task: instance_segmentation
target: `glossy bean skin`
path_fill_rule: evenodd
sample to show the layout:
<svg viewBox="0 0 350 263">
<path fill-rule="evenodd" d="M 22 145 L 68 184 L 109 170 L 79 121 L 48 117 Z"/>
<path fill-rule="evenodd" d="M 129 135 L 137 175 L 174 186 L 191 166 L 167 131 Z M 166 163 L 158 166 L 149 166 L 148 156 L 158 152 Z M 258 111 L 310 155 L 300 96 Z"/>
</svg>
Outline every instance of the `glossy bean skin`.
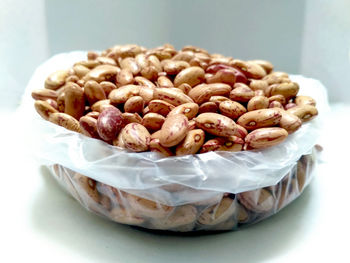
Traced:
<svg viewBox="0 0 350 263">
<path fill-rule="evenodd" d="M 198 109 L 199 114 L 208 112 L 215 113 L 218 111 L 218 107 L 217 103 L 213 102 L 206 102 L 204 103 L 199 106 L 199 111 Z"/>
<path fill-rule="evenodd" d="M 280 110 L 282 117 L 280 120 L 279 126 L 282 128 L 284 128 L 289 134 L 293 133 L 298 130 L 301 126 L 302 125 L 302 121 L 299 118 L 299 117 L 289 112 L 282 109 Z"/>
<path fill-rule="evenodd" d="M 316 102 L 312 97 L 308 96 L 304 96 L 298 95 L 300 96 L 296 96 L 295 100 L 295 104 L 299 106 L 306 105 L 314 106 L 314 107 L 316 106 Z"/>
<path fill-rule="evenodd" d="M 55 90 L 45 89 L 39 89 L 32 91 L 31 95 L 33 99 L 37 100 L 41 100 L 52 99 L 56 100 L 58 95 L 56 91 Z"/>
<path fill-rule="evenodd" d="M 140 96 L 135 96 L 131 97 L 125 102 L 124 107 L 124 111 L 130 113 L 142 113 L 142 112 L 144 108 L 144 101 L 142 97 Z"/>
<path fill-rule="evenodd" d="M 133 122 L 141 124 L 142 122 L 142 117 L 137 113 L 132 113 L 124 112 L 126 113 L 122 113 L 123 121 L 124 125 L 126 125 Z"/>
<path fill-rule="evenodd" d="M 222 114 L 232 119 L 236 119 L 240 117 L 242 115 L 247 112 L 247 109 L 241 104 L 237 102 L 231 100 L 227 100 L 222 102 L 219 104 L 219 109 Z"/>
<path fill-rule="evenodd" d="M 119 109 L 118 109 L 114 107 L 109 107 L 111 108 L 107 108 L 100 113 L 98 118 L 97 121 L 97 131 L 99 135 L 103 140 L 108 141 L 115 139 L 121 129 L 123 125 L 123 119 L 122 114 Z"/>
<path fill-rule="evenodd" d="M 150 112 L 145 115 L 142 120 L 142 125 L 148 129 L 150 131 L 155 131 L 160 130 L 165 120 L 165 117 L 157 113 Z"/>
<path fill-rule="evenodd" d="M 176 154 L 177 156 L 184 155 L 193 154 L 197 153 L 203 144 L 205 139 L 205 133 L 203 130 L 199 129 L 195 129 L 189 131 L 184 139 L 176 148 Z"/>
<path fill-rule="evenodd" d="M 156 152 L 160 154 L 164 157 L 174 156 L 172 155 L 174 155 L 170 149 L 161 145 L 160 142 L 161 141 L 157 138 L 153 138 L 155 139 L 151 139 L 149 146 L 151 152 Z"/>
<path fill-rule="evenodd" d="M 168 117 L 169 116 L 177 114 L 183 114 L 190 120 L 192 119 L 197 115 L 199 108 L 198 104 L 194 103 L 185 103 L 174 108 L 168 113 Z"/>
<path fill-rule="evenodd" d="M 165 118 L 175 107 L 175 106 L 165 101 L 156 99 L 151 101 L 150 102 L 148 105 L 150 113 L 151 112 L 160 114 L 164 116 Z"/>
<path fill-rule="evenodd" d="M 34 106 L 36 110 L 43 119 L 48 120 L 49 120 L 50 115 L 53 113 L 57 113 L 58 111 L 47 102 L 46 101 L 36 100 L 34 104 Z"/>
<path fill-rule="evenodd" d="M 92 117 L 86 116 L 82 116 L 79 121 L 80 125 L 81 132 L 85 135 L 89 137 L 98 139 L 100 137 L 97 131 L 97 119 Z"/>
<path fill-rule="evenodd" d="M 121 137 L 124 144 L 126 148 L 132 151 L 136 152 L 140 152 L 147 151 L 149 148 L 150 137 L 151 137 L 148 131 L 143 125 L 136 123 L 130 123 L 125 126 L 121 132 Z"/>
<path fill-rule="evenodd" d="M 240 116 L 238 120 L 237 121 L 238 124 L 242 126 L 248 130 L 252 130 L 264 127 L 266 127 L 278 125 L 280 120 L 282 116 L 279 110 L 275 109 L 262 109 L 260 110 L 256 110 L 248 112 Z"/>
<path fill-rule="evenodd" d="M 112 90 L 108 97 L 111 103 L 114 104 L 119 104 L 124 103 L 130 98 L 134 96 L 138 96 L 140 92 L 140 86 L 129 84 L 131 85 L 126 85 L 114 90 Z"/>
<path fill-rule="evenodd" d="M 238 83 L 234 85 L 234 87 L 230 93 L 230 99 L 235 101 L 242 102 L 247 102 L 255 96 L 255 95 L 254 91 L 250 89 L 247 85 L 240 83 Z"/>
<path fill-rule="evenodd" d="M 98 82 L 104 81 L 108 81 L 112 80 L 112 81 L 116 79 L 116 75 L 119 73 L 120 69 L 120 68 L 115 66 L 109 65 L 99 65 L 88 72 L 83 78 L 85 81 L 90 80 L 94 80 Z"/>
<path fill-rule="evenodd" d="M 190 85 L 192 87 L 199 84 L 204 81 L 204 76 L 205 72 L 204 71 L 201 67 L 196 66 L 194 67 L 189 67 L 185 69 L 184 69 L 177 74 L 174 80 L 174 83 L 175 87 L 176 87 L 184 83 L 186 83 Z"/>
<path fill-rule="evenodd" d="M 65 83 L 66 81 L 64 80 L 68 77 L 69 73 L 67 70 L 59 70 L 50 74 L 45 81 L 45 88 L 47 89 L 56 90 L 63 86 Z"/>
<path fill-rule="evenodd" d="M 181 92 L 179 92 L 175 90 L 167 88 L 156 88 L 154 91 L 154 99 L 162 100 L 167 102 L 175 106 L 178 106 L 185 103 L 193 102 L 193 100 L 188 96 Z"/>
<path fill-rule="evenodd" d="M 269 99 L 267 97 L 263 96 L 255 96 L 249 100 L 247 107 L 248 111 L 251 111 L 260 109 L 264 109 L 269 107 Z"/>
<path fill-rule="evenodd" d="M 51 113 L 49 116 L 49 121 L 53 123 L 63 127 L 69 130 L 77 132 L 81 132 L 79 122 L 73 117 L 67 114 L 59 112 L 54 112 L 56 113 Z"/>
<path fill-rule="evenodd" d="M 200 105 L 201 104 L 205 102 L 209 101 L 212 96 L 218 96 L 222 95 L 223 96 L 227 96 L 230 92 L 232 88 L 227 84 L 219 83 L 214 83 L 212 84 L 202 84 L 192 88 L 188 94 L 193 100 L 195 102 Z"/>
<path fill-rule="evenodd" d="M 84 86 L 84 93 L 90 105 L 92 105 L 96 102 L 98 101 L 107 99 L 104 90 L 101 86 L 100 84 L 95 81 L 91 80 L 90 80 L 86 82 Z"/>
<path fill-rule="evenodd" d="M 162 126 L 159 139 L 161 144 L 166 147 L 171 147 L 176 145 L 182 141 L 185 137 L 188 131 L 188 120 L 186 116 L 182 114 L 175 114 L 177 115 L 173 115 L 166 118 Z"/>
<path fill-rule="evenodd" d="M 85 98 L 83 89 L 77 85 L 72 83 L 70 84 L 71 83 L 67 84 L 65 88 L 64 107 L 64 111 L 65 113 L 70 115 L 76 119 L 80 119 L 84 114 L 85 110 Z"/>
<path fill-rule="evenodd" d="M 286 111 L 295 115 L 300 118 L 302 122 L 306 122 L 311 120 L 315 118 L 318 115 L 318 111 L 316 107 L 309 105 L 302 105 L 298 106 L 298 105 L 296 106 L 291 108 Z"/>
<path fill-rule="evenodd" d="M 276 145 L 280 143 L 286 139 L 288 135 L 288 133 L 285 129 L 276 127 L 271 127 L 273 128 L 260 128 L 253 131 L 246 136 L 245 139 L 247 146 L 256 149 L 260 149 L 270 147 Z"/>
<path fill-rule="evenodd" d="M 236 126 L 235 122 L 231 119 L 225 116 L 215 113 L 203 113 L 199 115 L 198 115 L 195 120 L 196 122 L 196 126 L 211 134 L 215 135 L 220 136 L 226 137 L 234 135 L 236 131 Z"/>
</svg>

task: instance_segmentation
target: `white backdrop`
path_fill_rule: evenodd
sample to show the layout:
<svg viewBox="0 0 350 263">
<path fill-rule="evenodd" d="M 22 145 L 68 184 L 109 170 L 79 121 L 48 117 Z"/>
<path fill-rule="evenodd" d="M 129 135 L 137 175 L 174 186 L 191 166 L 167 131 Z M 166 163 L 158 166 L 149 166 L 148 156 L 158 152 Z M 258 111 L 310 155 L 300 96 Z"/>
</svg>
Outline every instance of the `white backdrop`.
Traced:
<svg viewBox="0 0 350 263">
<path fill-rule="evenodd" d="M 57 1 L 43 0 L 22 1 L 18 0 L 0 0 L 0 87 L 4 100 L 0 107 L 11 108 L 16 106 L 27 82 L 36 67 L 43 61 L 54 54 L 79 49 L 104 49 L 116 43 L 136 43 L 151 47 L 168 42 L 174 44 L 176 48 L 189 44 L 198 45 L 212 51 L 244 59 L 259 58 L 271 60 L 277 69 L 293 73 L 299 73 L 320 79 L 328 87 L 331 100 L 349 102 L 350 98 L 348 88 L 350 81 L 350 4 L 347 0 L 328 1 L 324 0 L 298 0 L 294 1 L 280 0 L 216 1 L 202 0 L 183 1 L 159 0 L 135 0 L 131 1 L 111 0 L 98 1 L 94 0 Z"/>
</svg>

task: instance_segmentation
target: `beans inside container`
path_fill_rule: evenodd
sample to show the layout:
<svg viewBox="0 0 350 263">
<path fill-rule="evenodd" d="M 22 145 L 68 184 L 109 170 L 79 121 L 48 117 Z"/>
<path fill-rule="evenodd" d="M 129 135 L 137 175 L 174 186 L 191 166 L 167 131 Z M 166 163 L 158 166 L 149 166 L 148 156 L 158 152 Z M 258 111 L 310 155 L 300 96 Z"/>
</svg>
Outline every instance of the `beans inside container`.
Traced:
<svg viewBox="0 0 350 263">
<path fill-rule="evenodd" d="M 43 85 L 43 89 L 34 90 L 31 95 L 35 101 L 35 108 L 41 117 L 65 128 L 125 149 L 136 152 L 154 151 L 166 156 L 204 153 L 210 151 L 242 151 L 272 147 L 282 142 L 291 134 L 295 132 L 305 123 L 316 117 L 318 113 L 315 100 L 308 94 L 299 95 L 299 84 L 292 81 L 287 73 L 274 70 L 273 63 L 263 60 L 254 60 L 246 61 L 217 54 L 211 54 L 203 48 L 188 46 L 176 51 L 172 45 L 165 45 L 149 49 L 136 45 L 115 46 L 100 52 L 87 52 L 86 60 L 77 62 L 69 68 L 59 70 L 50 74 Z"/>
</svg>

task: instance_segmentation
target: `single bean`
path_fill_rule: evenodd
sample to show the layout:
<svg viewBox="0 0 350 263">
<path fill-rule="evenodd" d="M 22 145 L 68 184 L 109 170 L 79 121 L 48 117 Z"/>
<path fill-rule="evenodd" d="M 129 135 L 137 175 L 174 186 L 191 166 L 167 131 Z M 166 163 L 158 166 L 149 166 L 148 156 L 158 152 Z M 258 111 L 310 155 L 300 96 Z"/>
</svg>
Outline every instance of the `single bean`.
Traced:
<svg viewBox="0 0 350 263">
<path fill-rule="evenodd" d="M 181 51 L 183 52 L 179 52 L 174 56 L 173 56 L 172 60 L 177 61 L 183 61 L 190 62 L 194 57 L 194 52 L 190 51 Z"/>
<path fill-rule="evenodd" d="M 132 72 L 127 68 L 123 68 L 125 69 L 119 70 L 121 71 L 117 74 L 116 81 L 119 87 L 120 86 L 124 86 L 129 84 L 133 84 L 134 80 L 134 78 Z"/>
<path fill-rule="evenodd" d="M 218 107 L 217 103 L 213 102 L 206 102 L 202 104 L 199 107 L 198 113 L 204 113 L 209 112 L 216 113 L 218 111 Z"/>
<path fill-rule="evenodd" d="M 237 102 L 231 100 L 227 100 L 222 102 L 219 104 L 219 109 L 222 114 L 232 119 L 236 119 L 240 117 L 242 115 L 247 112 L 247 109 L 241 104 Z"/>
<path fill-rule="evenodd" d="M 125 69 L 131 73 L 134 76 L 139 74 L 141 70 L 141 68 L 137 62 L 135 58 L 131 57 L 128 57 L 121 60 L 120 65 L 121 69 Z"/>
<path fill-rule="evenodd" d="M 236 80 L 236 76 L 235 71 L 234 71 L 230 69 L 221 69 L 215 73 L 216 74 L 208 78 L 206 78 L 207 83 L 224 83 L 229 85 L 232 86 L 235 84 Z"/>
<path fill-rule="evenodd" d="M 146 106 L 153 98 L 154 96 L 154 88 L 147 86 L 140 86 L 139 97 L 140 95 L 143 99 L 145 103 Z"/>
<path fill-rule="evenodd" d="M 156 68 L 153 66 L 147 66 L 149 67 L 142 68 L 141 73 L 142 77 L 143 77 L 151 81 L 152 81 L 156 80 L 158 76 L 158 72 Z"/>
<path fill-rule="evenodd" d="M 166 88 L 156 88 L 154 91 L 154 99 L 163 100 L 175 106 L 178 106 L 185 103 L 193 102 L 193 100 L 188 96 L 181 92 L 176 91 L 172 89 Z"/>
<path fill-rule="evenodd" d="M 242 126 L 238 124 L 236 124 L 236 131 L 234 135 L 235 136 L 241 138 L 243 138 L 244 139 L 248 133 L 246 129 Z"/>
<path fill-rule="evenodd" d="M 252 90 L 246 85 L 242 83 L 236 83 L 231 91 L 229 96 L 231 100 L 234 100 L 240 102 L 247 102 L 252 98 L 256 95 L 255 94 L 253 90 Z"/>
<path fill-rule="evenodd" d="M 94 68 L 86 74 L 83 78 L 85 81 L 90 80 L 94 80 L 98 82 L 105 81 L 110 81 L 114 82 L 116 78 L 116 76 L 120 70 L 120 68 L 115 66 L 109 65 L 100 65 Z"/>
<path fill-rule="evenodd" d="M 144 101 L 142 97 L 140 96 L 135 96 L 131 97 L 125 102 L 124 107 L 124 111 L 130 113 L 142 113 L 142 112 L 144 108 Z"/>
<path fill-rule="evenodd" d="M 264 80 L 258 80 L 252 79 L 250 82 L 249 86 L 252 90 L 257 91 L 255 90 L 260 90 L 265 91 L 267 89 L 268 85 L 268 83 Z"/>
<path fill-rule="evenodd" d="M 287 110 L 287 112 L 289 112 L 295 115 L 300 118 L 302 122 L 305 122 L 311 120 L 317 116 L 318 115 L 318 111 L 316 107 L 309 105 L 303 105 L 301 106 L 296 106 Z"/>
<path fill-rule="evenodd" d="M 207 132 L 214 135 L 226 137 L 234 135 L 236 130 L 236 126 L 235 122 L 231 119 L 225 116 L 215 113 L 202 113 L 195 118 L 196 124 L 197 127 L 202 129 Z"/>
<path fill-rule="evenodd" d="M 204 131 L 200 129 L 189 130 L 184 140 L 176 147 L 176 154 L 177 156 L 197 153 L 203 144 L 204 143 L 205 135 Z"/>
<path fill-rule="evenodd" d="M 242 71 L 248 78 L 259 79 L 261 79 L 266 76 L 266 72 L 263 67 L 256 63 L 239 60 L 235 59 L 237 60 L 233 60 L 230 64 L 235 67 Z"/>
<path fill-rule="evenodd" d="M 284 109 L 283 105 L 278 101 L 273 101 L 269 104 L 269 108 L 279 108 Z"/>
<path fill-rule="evenodd" d="M 124 112 L 126 113 L 122 113 L 123 121 L 124 126 L 130 123 L 134 123 L 133 122 L 141 124 L 142 123 L 142 119 L 140 115 L 138 113 L 134 113 Z"/>
<path fill-rule="evenodd" d="M 161 154 L 165 157 L 168 157 L 174 155 L 170 150 L 169 148 L 165 147 L 160 144 L 160 140 L 158 138 L 154 138 L 152 139 L 151 139 L 149 146 L 151 152 L 157 152 Z M 159 130 L 158 132 L 160 132 Z M 152 136 L 150 137 L 152 138 Z"/>
<path fill-rule="evenodd" d="M 198 112 L 199 108 L 198 104 L 194 103 L 185 103 L 174 108 L 169 112 L 168 116 L 169 116 L 177 114 L 183 114 L 190 120 L 196 116 Z"/>
<path fill-rule="evenodd" d="M 78 120 L 84 115 L 85 109 L 85 100 L 84 93 L 83 89 L 74 83 L 69 82 L 71 83 L 66 84 L 64 94 L 64 111 L 65 113 L 70 115 L 76 119 Z"/>
<path fill-rule="evenodd" d="M 205 102 L 209 101 L 212 96 L 228 96 L 232 88 L 229 85 L 221 83 L 213 83 L 211 84 L 202 84 L 195 86 L 197 87 L 192 88 L 188 94 L 193 100 L 195 102 L 198 104 L 201 104 Z"/>
<path fill-rule="evenodd" d="M 160 138 L 160 142 L 163 146 L 167 147 L 171 147 L 176 145 L 182 141 L 185 137 L 188 131 L 188 120 L 186 116 L 182 114 L 176 114 L 178 115 L 173 115 L 166 118 L 164 123 L 161 129 Z"/>
<path fill-rule="evenodd" d="M 33 99 L 38 100 L 42 100 L 51 99 L 56 100 L 58 95 L 56 91 L 55 90 L 45 89 L 37 89 L 33 91 L 32 91 L 31 95 Z"/>
<path fill-rule="evenodd" d="M 101 87 L 104 91 L 106 96 L 108 96 L 111 91 L 117 88 L 115 84 L 111 82 L 107 81 L 103 81 L 99 83 Z"/>
<path fill-rule="evenodd" d="M 102 139 L 106 141 L 110 141 L 116 138 L 123 125 L 123 118 L 122 114 L 119 109 L 118 109 L 114 107 L 108 107 L 101 112 L 97 120 L 97 130 L 99 135 Z"/>
<path fill-rule="evenodd" d="M 143 125 L 136 123 L 130 123 L 125 126 L 121 132 L 121 136 L 125 146 L 128 149 L 135 152 L 140 152 L 147 151 L 149 147 L 150 137 L 150 135 L 148 131 Z"/>
<path fill-rule="evenodd" d="M 171 104 L 165 101 L 156 99 L 155 100 L 151 100 L 148 105 L 149 111 L 151 112 L 160 114 L 164 116 L 165 118 L 169 113 L 169 112 L 173 110 L 175 107 Z"/>
<path fill-rule="evenodd" d="M 38 100 L 36 100 L 34 104 L 36 110 L 43 119 L 48 120 L 49 120 L 50 115 L 53 113 L 55 113 L 59 112 L 46 101 Z"/>
<path fill-rule="evenodd" d="M 308 96 L 304 96 L 298 95 L 300 96 L 296 96 L 295 100 L 295 104 L 299 106 L 303 105 L 307 105 L 316 106 L 316 101 L 312 98 Z"/>
<path fill-rule="evenodd" d="M 110 102 L 113 104 L 119 104 L 124 103 L 130 98 L 134 96 L 138 96 L 140 92 L 140 86 L 129 84 L 131 85 L 126 85 L 114 90 L 113 89 L 109 95 Z"/>
<path fill-rule="evenodd" d="M 67 114 L 59 112 L 54 112 L 56 113 L 51 113 L 49 116 L 49 121 L 53 123 L 63 127 L 69 130 L 77 132 L 81 132 L 79 122 L 73 117 Z"/>
<path fill-rule="evenodd" d="M 99 194 L 96 188 L 96 181 L 90 178 L 85 176 L 78 173 L 76 173 L 73 178 L 73 180 L 78 188 L 80 188 L 84 191 L 78 191 L 85 194 L 95 202 L 98 203 L 99 201 Z"/>
<path fill-rule="evenodd" d="M 68 70 L 59 70 L 52 73 L 46 78 L 45 83 L 45 88 L 47 89 L 56 90 L 63 86 L 65 83 L 65 81 L 69 74 Z"/>
<path fill-rule="evenodd" d="M 164 61 L 163 66 L 164 71 L 168 74 L 171 75 L 176 75 L 181 71 L 186 68 L 190 67 L 189 63 L 185 61 L 179 61 L 181 60 L 176 61 L 172 60 L 166 60 L 168 61 Z"/>
<path fill-rule="evenodd" d="M 260 149 L 276 145 L 280 143 L 286 139 L 288 135 L 288 133 L 285 129 L 276 127 L 271 127 L 273 128 L 260 128 L 255 130 L 251 132 L 245 137 L 245 141 L 248 147 L 250 147 L 256 149 Z"/>
<path fill-rule="evenodd" d="M 255 110 L 268 108 L 269 104 L 269 99 L 267 97 L 263 96 L 255 96 L 249 100 L 247 107 L 248 111 L 252 111 Z"/>
<path fill-rule="evenodd" d="M 289 112 L 282 109 L 280 111 L 282 115 L 282 117 L 279 124 L 280 127 L 283 128 L 290 134 L 296 131 L 301 127 L 302 123 L 302 121 L 295 115 Z"/>
<path fill-rule="evenodd" d="M 209 100 L 209 102 L 215 102 L 218 106 L 221 102 L 225 101 L 230 100 L 230 99 L 224 96 L 211 96 Z"/>
<path fill-rule="evenodd" d="M 101 100 L 105 100 L 106 99 L 106 95 L 103 89 L 100 84 L 93 80 L 90 80 L 86 82 L 84 86 L 84 93 L 90 105 L 92 105 L 96 102 Z"/>
<path fill-rule="evenodd" d="M 165 117 L 157 113 L 150 112 L 150 113 L 145 114 L 142 120 L 142 125 L 150 131 L 155 131 L 160 130 L 165 120 Z"/>
<path fill-rule="evenodd" d="M 95 59 L 99 62 L 100 62 L 100 64 L 104 65 L 108 65 L 117 66 L 117 64 L 115 60 L 111 58 L 102 56 L 100 56 Z"/>
<path fill-rule="evenodd" d="M 110 100 L 108 99 L 104 99 L 106 100 L 102 100 L 98 101 L 91 106 L 91 110 L 93 111 L 100 112 L 102 111 L 102 107 L 105 105 L 108 105 L 113 106 L 110 104 Z"/>
<path fill-rule="evenodd" d="M 175 209 L 175 207 L 171 206 L 163 205 L 157 202 L 156 202 L 136 196 L 135 195 L 127 194 L 126 196 L 126 200 L 130 207 L 133 212 L 134 210 L 137 215 L 139 215 L 144 216 L 152 218 L 165 218 L 172 214 Z"/>
<path fill-rule="evenodd" d="M 146 78 L 139 76 L 138 76 L 134 78 L 136 84 L 140 85 L 141 86 L 147 86 L 149 88 L 156 88 L 156 85 L 151 81 Z"/>
<path fill-rule="evenodd" d="M 90 69 L 87 67 L 80 64 L 76 64 L 78 65 L 73 66 L 73 70 L 75 74 L 78 78 L 83 78 L 86 74 L 90 72 Z"/>
<path fill-rule="evenodd" d="M 170 79 L 168 77 L 164 76 L 160 76 L 159 78 L 158 76 L 157 83 L 159 87 L 166 87 L 170 88 L 175 86 L 174 85 Z"/>
<path fill-rule="evenodd" d="M 276 101 L 282 104 L 283 105 L 287 104 L 286 103 L 286 99 L 283 95 L 279 94 L 271 96 L 268 98 L 269 102 L 270 103 L 274 101 Z"/>
<path fill-rule="evenodd" d="M 189 67 L 185 69 L 184 69 L 175 76 L 174 83 L 175 87 L 177 87 L 184 83 L 186 83 L 193 87 L 200 83 L 204 81 L 204 75 L 205 73 L 203 69 L 199 67 Z"/>
<path fill-rule="evenodd" d="M 287 100 L 296 96 L 299 90 L 299 85 L 295 82 L 292 82 L 288 83 L 282 83 L 272 87 L 270 91 L 270 96 L 276 95 L 279 94 L 283 95 L 286 99 Z"/>
<path fill-rule="evenodd" d="M 237 124 L 241 125 L 242 126 L 248 130 L 253 130 L 258 128 L 267 127 L 278 125 L 281 118 L 282 117 L 280 112 L 276 109 L 260 109 L 262 110 L 258 110 L 250 111 L 240 116 L 238 120 L 237 119 Z"/>
<path fill-rule="evenodd" d="M 79 121 L 80 125 L 80 129 L 83 134 L 89 137 L 97 139 L 101 137 L 98 135 L 97 128 L 97 119 L 89 116 L 82 116 Z"/>
<path fill-rule="evenodd" d="M 257 64 L 261 66 L 266 72 L 268 74 L 269 74 L 273 71 L 274 67 L 272 63 L 268 61 L 264 60 L 251 60 L 247 62 L 252 62 Z"/>
</svg>

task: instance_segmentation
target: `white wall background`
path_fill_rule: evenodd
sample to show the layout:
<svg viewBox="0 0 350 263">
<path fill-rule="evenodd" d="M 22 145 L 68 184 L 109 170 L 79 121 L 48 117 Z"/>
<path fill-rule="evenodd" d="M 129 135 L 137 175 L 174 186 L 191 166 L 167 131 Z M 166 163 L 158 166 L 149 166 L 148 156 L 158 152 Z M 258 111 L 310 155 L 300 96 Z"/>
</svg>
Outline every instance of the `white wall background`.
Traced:
<svg viewBox="0 0 350 263">
<path fill-rule="evenodd" d="M 281 0 L 214 1 L 206 0 L 179 1 L 163 0 L 133 0 L 129 1 L 115 0 L 80 0 L 70 1 L 38 0 L 0 0 L 0 84 L 1 94 L 7 98 L 0 108 L 11 108 L 17 105 L 21 94 L 35 67 L 53 54 L 80 49 L 104 49 L 116 43 L 136 43 L 152 47 L 168 42 L 179 48 L 187 44 L 194 44 L 205 48 L 212 52 L 217 52 L 244 59 L 260 58 L 272 61 L 277 69 L 293 73 L 301 73 L 319 79 L 327 85 L 332 100 L 350 101 L 349 85 L 350 81 L 350 6 L 348 0 L 337 0 L 331 1 L 321 0 L 297 0 L 293 1 Z"/>
<path fill-rule="evenodd" d="M 350 103 L 350 0 L 308 0 L 306 7 L 303 40 L 301 58 L 301 66 L 300 70 L 304 75 L 319 79 L 325 84 L 329 92 L 329 97 L 331 101 L 341 101 L 346 103 Z"/>
</svg>

